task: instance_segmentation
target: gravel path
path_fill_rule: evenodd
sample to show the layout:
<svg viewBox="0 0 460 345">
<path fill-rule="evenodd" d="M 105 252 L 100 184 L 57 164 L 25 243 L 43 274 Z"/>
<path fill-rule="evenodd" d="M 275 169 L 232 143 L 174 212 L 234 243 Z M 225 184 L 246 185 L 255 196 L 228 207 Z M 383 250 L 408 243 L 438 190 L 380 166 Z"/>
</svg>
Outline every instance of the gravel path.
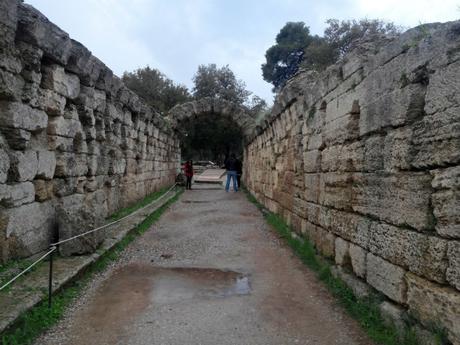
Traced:
<svg viewBox="0 0 460 345">
<path fill-rule="evenodd" d="M 278 238 L 265 222 L 259 211 L 240 193 L 227 193 L 216 187 L 197 186 L 193 190 L 185 192 L 182 196 L 145 235 L 135 240 L 125 251 L 119 260 L 95 278 L 88 288 L 66 314 L 60 323 L 35 343 L 40 345 L 73 344 L 118 344 L 129 345 L 152 344 L 199 344 L 203 345 L 232 344 L 348 344 L 372 344 L 354 320 L 350 319 L 334 301 L 327 291 Z"/>
</svg>

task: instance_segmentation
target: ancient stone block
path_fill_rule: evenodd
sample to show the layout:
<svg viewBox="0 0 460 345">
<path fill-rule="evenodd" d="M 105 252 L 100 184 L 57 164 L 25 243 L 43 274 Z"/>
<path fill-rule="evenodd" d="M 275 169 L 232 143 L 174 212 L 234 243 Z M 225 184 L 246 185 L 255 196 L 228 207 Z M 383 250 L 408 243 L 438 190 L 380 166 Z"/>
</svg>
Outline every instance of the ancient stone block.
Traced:
<svg viewBox="0 0 460 345">
<path fill-rule="evenodd" d="M 6 140 L 8 142 L 9 148 L 16 150 L 25 150 L 29 148 L 30 141 L 31 137 L 31 132 L 22 129 L 12 128 L 6 128 L 1 132 L 3 132 Z"/>
<path fill-rule="evenodd" d="M 34 185 L 30 182 L 22 182 L 24 183 L 10 184 L 0 184 L 0 205 L 7 207 L 17 207 L 27 203 L 30 203 L 34 201 L 35 197 Z"/>
<path fill-rule="evenodd" d="M 47 248 L 50 242 L 50 239 L 53 233 L 55 217 L 55 211 L 51 202 L 43 203 L 34 202 L 17 207 L 5 210 L 7 218 L 6 229 L 6 234 L 7 238 L 14 237 L 16 245 L 14 251 L 16 256 L 29 256 Z"/>
<path fill-rule="evenodd" d="M 56 117 L 50 119 L 48 126 L 47 133 L 50 135 L 54 135 L 66 137 L 73 138 L 79 133 L 83 136 L 83 129 L 81 124 L 79 120 L 65 118 L 65 117 L 60 116 Z"/>
<path fill-rule="evenodd" d="M 437 192 L 432 195 L 433 212 L 436 219 L 436 231 L 442 236 L 454 238 L 460 238 L 460 189 L 449 189 Z"/>
<path fill-rule="evenodd" d="M 409 307 L 409 312 L 416 317 L 424 324 L 429 327 L 433 324 L 446 328 L 450 340 L 454 343 L 460 343 L 460 295 L 456 289 L 441 286 L 409 273 L 407 276 L 407 283 L 408 287 L 407 294 L 407 303 Z"/>
<path fill-rule="evenodd" d="M 309 151 L 305 152 L 303 156 L 304 170 L 306 172 L 318 172 L 320 171 L 321 159 L 321 152 L 317 150 L 312 150 L 314 151 Z"/>
<path fill-rule="evenodd" d="M 320 213 L 318 219 L 319 225 L 331 231 L 346 240 L 354 243 L 366 248 L 368 247 L 370 221 L 368 218 L 355 214 L 332 209 L 323 208 L 320 209 Z"/>
<path fill-rule="evenodd" d="M 330 232 L 319 227 L 317 227 L 316 230 L 314 242 L 315 242 L 316 246 L 319 251 L 323 256 L 333 258 L 335 255 L 335 242 L 336 236 Z"/>
<path fill-rule="evenodd" d="M 85 176 L 88 170 L 86 155 L 82 154 L 76 154 L 64 152 L 60 152 L 56 154 L 56 161 L 55 176 L 60 177 L 64 177 Z"/>
<path fill-rule="evenodd" d="M 354 174 L 353 178 L 352 205 L 353 210 L 361 213 L 370 215 L 396 225 L 410 226 L 417 229 L 432 229 L 434 225 L 430 207 L 431 185 L 431 175 L 424 173 L 410 173 L 390 175 L 368 173 L 370 174 Z"/>
<path fill-rule="evenodd" d="M 457 77 L 458 71 L 460 64 L 458 61 L 438 69 L 430 75 L 430 81 L 427 87 L 426 98 L 426 102 L 425 111 L 430 115 L 448 108 L 458 107 L 460 104 L 460 95 L 459 97 L 460 84 Z"/>
<path fill-rule="evenodd" d="M 446 278 L 449 283 L 458 290 L 460 290 L 460 241 L 451 241 L 448 245 L 447 257 L 448 259 L 448 265 L 446 273 Z"/>
<path fill-rule="evenodd" d="M 349 242 L 348 242 L 344 240 L 339 237 L 337 237 L 335 241 L 335 263 L 338 265 L 342 266 L 346 265 L 350 263 L 349 250 Z"/>
<path fill-rule="evenodd" d="M 54 91 L 40 88 L 38 91 L 38 103 L 39 107 L 45 111 L 48 115 L 53 116 L 60 116 L 64 114 L 65 104 L 66 106 L 66 101 L 65 97 L 60 95 Z"/>
<path fill-rule="evenodd" d="M 397 265 L 407 268 L 412 272 L 430 279 L 441 283 L 445 281 L 445 273 L 447 265 L 446 259 L 447 245 L 447 241 L 434 236 L 430 236 L 413 231 L 406 230 L 385 224 L 373 222 L 371 226 L 370 233 L 369 250 L 373 253 Z"/>
<path fill-rule="evenodd" d="M 0 148 L 0 183 L 5 183 L 7 180 L 8 175 L 8 171 L 10 167 L 10 160 L 8 155 L 6 151 Z"/>
<path fill-rule="evenodd" d="M 16 39 L 18 40 L 27 42 L 37 46 L 44 51 L 45 55 L 52 57 L 56 61 L 57 61 L 65 66 L 70 55 L 71 43 L 69 36 L 55 25 L 49 21 L 46 17 L 37 10 L 31 6 L 26 4 L 21 4 L 19 7 L 19 16 L 18 29 Z"/>
<path fill-rule="evenodd" d="M 411 147 L 411 166 L 419 169 L 423 168 L 443 166 L 460 162 L 460 122 L 459 115 L 460 107 L 446 109 L 431 116 L 426 116 L 422 119 L 414 124 L 412 128 Z"/>
<path fill-rule="evenodd" d="M 367 256 L 367 275 L 366 279 L 368 283 L 376 289 L 384 294 L 391 299 L 399 303 L 406 303 L 406 293 L 407 289 L 405 279 L 405 270 L 398 266 L 392 264 L 370 253 Z"/>
<path fill-rule="evenodd" d="M 360 110 L 359 127 L 359 134 L 362 136 L 374 131 L 378 131 L 387 126 L 400 126 L 423 116 L 424 107 L 425 87 L 420 84 L 411 84 L 403 88 L 397 88 L 387 93 L 382 93 L 380 88 L 371 90 L 367 95 L 368 99 L 364 100 Z"/>
<path fill-rule="evenodd" d="M 21 129 L 33 132 L 39 132 L 47 127 L 48 120 L 48 116 L 44 112 L 30 107 L 22 103 L 14 102 L 0 102 L 0 126 L 11 128 Z"/>
<path fill-rule="evenodd" d="M 350 242 L 349 247 L 349 253 L 351 264 L 353 271 L 357 276 L 361 278 L 365 278 L 366 274 L 366 263 L 367 251 L 365 250 L 361 247 Z"/>
<path fill-rule="evenodd" d="M 38 151 L 37 150 L 38 164 L 37 173 L 37 177 L 43 178 L 46 179 L 51 179 L 54 175 L 56 165 L 56 161 L 55 152 L 51 151 L 47 151 L 42 150 Z"/>
<path fill-rule="evenodd" d="M 10 172 L 14 180 L 20 182 L 33 180 L 36 175 L 38 167 L 38 162 L 37 155 L 35 151 L 30 150 L 25 152 L 17 151 L 9 151 L 10 165 Z"/>
<path fill-rule="evenodd" d="M 53 65 L 47 66 L 42 70 L 42 84 L 41 84 L 43 88 L 50 89 L 55 91 L 66 98 L 75 99 L 78 95 L 80 91 L 80 82 L 79 78 L 75 75 L 66 73 L 63 67 L 58 65 Z"/>
<path fill-rule="evenodd" d="M 403 128 L 399 128 L 389 132 L 385 138 L 382 152 L 384 157 L 384 169 L 388 171 L 409 170 L 410 168 L 411 147 L 410 140 L 412 133 L 411 127 L 405 127 Z"/>
<path fill-rule="evenodd" d="M 23 93 L 23 88 L 25 83 L 22 77 L 20 76 L 4 70 L 0 68 L 0 100 L 16 101 L 20 101 Z"/>
<path fill-rule="evenodd" d="M 56 215 L 59 233 L 59 239 L 64 240 L 92 229 L 99 225 L 103 219 L 98 219 L 93 210 L 84 204 L 85 195 L 75 194 L 61 199 L 57 208 Z M 61 255 L 67 256 L 77 254 L 79 255 L 94 252 L 103 240 L 104 236 L 104 232 L 95 232 L 59 246 L 59 251 Z"/>
<path fill-rule="evenodd" d="M 364 298 L 368 297 L 371 293 L 371 287 L 363 281 L 353 275 L 349 273 L 341 267 L 333 266 L 331 269 L 331 273 L 336 277 L 341 279 L 353 292 L 354 295 L 358 298 Z"/>
<path fill-rule="evenodd" d="M 35 200 L 41 202 L 43 202 L 52 198 L 53 196 L 53 183 L 50 181 L 48 181 L 40 179 L 37 179 L 33 181 L 33 182 L 35 189 Z"/>
<path fill-rule="evenodd" d="M 323 172 L 334 171 L 342 171 L 346 172 L 359 171 L 363 169 L 364 157 L 364 147 L 362 143 L 358 142 L 351 143 L 353 144 L 337 145 L 327 147 L 322 151 L 321 162 L 321 169 Z"/>
<path fill-rule="evenodd" d="M 379 306 L 380 312 L 383 319 L 384 324 L 390 327 L 395 327 L 401 335 L 405 331 L 406 327 L 405 321 L 406 317 L 406 310 L 399 306 L 387 301 L 383 301 Z"/>
<path fill-rule="evenodd" d="M 305 184 L 304 196 L 305 200 L 317 203 L 319 199 L 320 189 L 320 175 L 318 174 L 305 174 L 304 177 L 304 186 Z"/>
<path fill-rule="evenodd" d="M 331 206 L 338 209 L 348 210 L 351 209 L 352 191 L 352 175 L 349 173 L 324 173 L 320 175 L 320 190 L 319 203 L 326 206 Z"/>
<path fill-rule="evenodd" d="M 324 143 L 328 146 L 336 144 L 339 144 L 358 138 L 359 134 L 359 114 L 348 114 L 343 116 L 326 123 L 322 131 Z"/>
</svg>

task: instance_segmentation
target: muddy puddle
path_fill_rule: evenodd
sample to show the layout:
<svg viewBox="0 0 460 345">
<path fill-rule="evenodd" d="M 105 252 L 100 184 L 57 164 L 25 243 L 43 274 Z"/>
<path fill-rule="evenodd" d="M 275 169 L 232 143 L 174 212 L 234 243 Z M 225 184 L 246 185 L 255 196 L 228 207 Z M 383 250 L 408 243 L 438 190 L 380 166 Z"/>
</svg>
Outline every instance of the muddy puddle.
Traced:
<svg viewBox="0 0 460 345">
<path fill-rule="evenodd" d="M 123 336 L 124 330 L 132 321 L 145 310 L 169 304 L 173 304 L 192 299 L 200 300 L 225 298 L 236 296 L 248 295 L 251 290 L 249 276 L 233 271 L 205 268 L 186 268 L 180 267 L 166 268 L 156 267 L 151 264 L 132 263 L 116 270 L 101 286 L 96 292 L 89 305 L 78 314 L 71 331 L 74 344 L 87 344 L 86 340 L 97 337 L 100 344 L 110 343 Z"/>
</svg>

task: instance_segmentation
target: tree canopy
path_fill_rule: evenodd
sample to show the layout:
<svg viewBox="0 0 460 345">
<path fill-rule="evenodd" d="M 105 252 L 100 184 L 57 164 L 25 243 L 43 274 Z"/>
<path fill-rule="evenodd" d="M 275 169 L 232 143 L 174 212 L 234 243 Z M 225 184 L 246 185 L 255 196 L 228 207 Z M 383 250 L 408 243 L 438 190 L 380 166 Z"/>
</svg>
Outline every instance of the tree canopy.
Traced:
<svg viewBox="0 0 460 345">
<path fill-rule="evenodd" d="M 206 65 L 200 65 L 196 73 L 193 78 L 194 86 L 192 90 L 193 96 L 196 99 L 207 97 L 218 98 L 233 102 L 242 105 L 248 101 L 251 92 L 246 89 L 245 83 L 241 80 L 237 79 L 235 75 L 228 65 L 219 68 L 214 64 L 210 64 Z"/>
<path fill-rule="evenodd" d="M 162 112 L 166 112 L 167 111 L 177 104 L 191 100 L 191 96 L 188 90 L 185 86 L 175 83 L 158 70 L 147 66 L 147 67 L 138 69 L 132 72 L 124 72 L 122 79 L 126 86 L 135 92 L 151 106 Z"/>
<path fill-rule="evenodd" d="M 292 76 L 301 68 L 309 70 L 322 70 L 338 61 L 348 52 L 355 48 L 362 39 L 375 40 L 384 35 L 396 35 L 402 30 L 393 23 L 388 23 L 378 19 L 368 20 L 370 19 L 340 21 L 336 19 L 330 19 L 326 21 L 327 26 L 323 37 L 310 35 L 309 27 L 303 22 L 288 22 L 280 31 L 276 37 L 276 43 L 265 52 L 266 62 L 262 66 L 263 79 L 273 84 L 275 92 L 279 91 Z"/>
<path fill-rule="evenodd" d="M 309 29 L 304 22 L 288 22 L 280 31 L 276 37 L 276 44 L 268 49 L 265 55 L 267 61 L 262 66 L 263 78 L 274 85 L 275 89 L 282 87 L 289 78 L 296 73 L 303 56 L 305 48 L 311 43 L 312 39 Z"/>
</svg>

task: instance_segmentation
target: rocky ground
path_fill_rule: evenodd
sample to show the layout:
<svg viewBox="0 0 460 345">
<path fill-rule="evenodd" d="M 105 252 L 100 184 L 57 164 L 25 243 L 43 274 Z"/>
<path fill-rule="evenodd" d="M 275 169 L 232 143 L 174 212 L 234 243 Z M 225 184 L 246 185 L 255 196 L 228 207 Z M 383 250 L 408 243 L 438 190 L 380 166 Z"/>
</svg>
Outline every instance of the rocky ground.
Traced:
<svg viewBox="0 0 460 345">
<path fill-rule="evenodd" d="M 36 345 L 81 344 L 151 344 L 361 344 L 372 344 L 355 321 L 349 318 L 317 280 L 275 235 L 254 205 L 250 204 L 242 193 L 226 193 L 218 186 L 196 186 L 194 190 L 186 192 L 143 237 L 139 238 L 128 247 L 120 259 L 95 278 L 89 287 L 69 310 L 61 322 L 49 332 L 36 341 Z"/>
</svg>

